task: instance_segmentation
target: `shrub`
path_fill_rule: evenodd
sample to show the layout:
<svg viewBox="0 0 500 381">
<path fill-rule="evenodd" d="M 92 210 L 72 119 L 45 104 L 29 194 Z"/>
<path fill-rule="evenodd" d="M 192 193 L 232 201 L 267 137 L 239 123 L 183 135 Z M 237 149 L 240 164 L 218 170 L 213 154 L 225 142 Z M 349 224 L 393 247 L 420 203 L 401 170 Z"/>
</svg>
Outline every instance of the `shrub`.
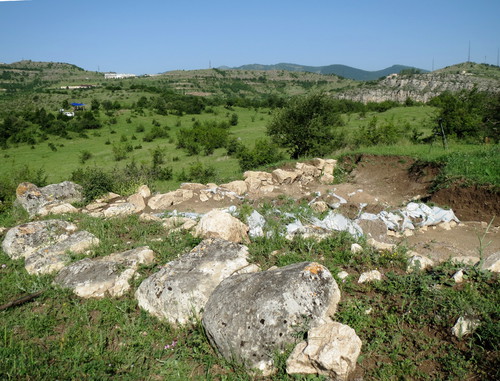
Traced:
<svg viewBox="0 0 500 381">
<path fill-rule="evenodd" d="M 339 113 L 335 111 L 335 101 L 321 94 L 315 94 L 305 97 L 296 97 L 291 99 L 287 105 L 276 113 L 273 119 L 267 128 L 267 134 L 272 138 L 273 142 L 287 149 L 290 154 L 291 158 L 296 159 L 302 156 L 322 156 L 331 152 L 333 149 L 342 147 L 345 143 L 345 139 L 342 134 L 334 131 L 334 127 L 344 125 Z"/>
<path fill-rule="evenodd" d="M 241 170 L 244 171 L 256 168 L 260 166 L 272 164 L 284 159 L 283 155 L 277 146 L 268 140 L 266 139 L 260 139 L 256 141 L 254 148 L 250 150 L 244 147 L 238 154 L 238 159 Z"/>
<path fill-rule="evenodd" d="M 228 125 L 224 122 L 220 122 L 206 121 L 202 123 L 195 121 L 191 129 L 182 128 L 178 131 L 177 136 L 178 139 L 177 148 L 185 149 L 189 155 L 196 155 L 203 150 L 205 155 L 209 155 L 213 153 L 215 149 L 225 147 L 229 138 Z"/>
<path fill-rule="evenodd" d="M 128 150 L 126 146 L 124 145 L 113 144 L 112 150 L 113 156 L 115 161 L 119 161 L 123 160 L 127 158 L 127 154 Z"/>
<path fill-rule="evenodd" d="M 150 131 L 143 137 L 143 141 L 147 142 L 151 142 L 156 139 L 159 138 L 169 138 L 168 127 L 163 127 L 163 128 L 158 125 L 154 125 Z"/>
<path fill-rule="evenodd" d="M 87 161 L 92 157 L 92 153 L 91 152 L 87 150 L 82 150 L 84 151 L 80 151 L 79 160 L 81 164 L 83 164 Z"/>
<path fill-rule="evenodd" d="M 185 172 L 184 168 L 178 176 L 178 181 L 191 182 L 207 183 L 215 180 L 216 172 L 214 167 L 208 165 L 204 166 L 201 162 L 197 161 L 197 162 L 191 164 Z"/>
<path fill-rule="evenodd" d="M 108 192 L 113 191 L 115 184 L 113 174 L 108 172 L 101 168 L 95 167 L 90 168 L 80 168 L 72 172 L 71 180 L 81 185 L 83 189 L 83 195 L 87 203 Z"/>
</svg>

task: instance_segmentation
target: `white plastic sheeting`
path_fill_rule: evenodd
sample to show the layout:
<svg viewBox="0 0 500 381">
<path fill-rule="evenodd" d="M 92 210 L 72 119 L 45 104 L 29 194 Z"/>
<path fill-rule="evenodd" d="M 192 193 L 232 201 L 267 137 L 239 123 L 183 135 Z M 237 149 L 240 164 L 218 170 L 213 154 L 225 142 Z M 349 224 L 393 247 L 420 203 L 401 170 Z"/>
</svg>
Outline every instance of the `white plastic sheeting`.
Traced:
<svg viewBox="0 0 500 381">
<path fill-rule="evenodd" d="M 264 236 L 264 232 L 263 230 L 266 222 L 264 218 L 260 213 L 255 210 L 251 213 L 251 214 L 247 219 L 247 224 L 249 228 L 249 236 L 253 238 L 256 237 L 260 237 Z"/>
<path fill-rule="evenodd" d="M 312 219 L 312 225 L 322 228 L 329 231 L 345 231 L 349 232 L 353 236 L 357 237 L 362 236 L 363 232 L 361 228 L 357 223 L 342 215 L 332 212 L 331 212 L 322 220 L 315 218 Z"/>
<path fill-rule="evenodd" d="M 446 210 L 436 206 L 430 207 L 421 203 L 410 202 L 405 208 L 392 212 L 383 211 L 377 214 L 366 213 L 362 213 L 358 220 L 375 220 L 379 219 L 384 222 L 389 230 L 398 231 L 403 231 L 407 229 L 413 230 L 417 227 L 436 225 L 443 222 L 449 222 L 454 221 L 458 223 L 460 222 L 452 210 Z"/>
</svg>

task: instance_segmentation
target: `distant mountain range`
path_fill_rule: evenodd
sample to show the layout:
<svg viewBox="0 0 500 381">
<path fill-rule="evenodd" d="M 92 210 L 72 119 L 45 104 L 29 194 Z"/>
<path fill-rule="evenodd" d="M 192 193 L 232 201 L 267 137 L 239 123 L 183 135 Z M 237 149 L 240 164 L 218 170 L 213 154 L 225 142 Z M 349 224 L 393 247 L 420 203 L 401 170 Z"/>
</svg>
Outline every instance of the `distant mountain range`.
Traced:
<svg viewBox="0 0 500 381">
<path fill-rule="evenodd" d="M 362 81 L 366 81 L 375 80 L 388 75 L 401 72 L 403 70 L 410 69 L 414 69 L 424 73 L 429 72 L 425 70 L 403 65 L 396 65 L 377 71 L 367 71 L 344 65 L 336 64 L 325 66 L 309 66 L 287 63 L 281 63 L 272 65 L 249 64 L 238 67 L 220 67 L 220 69 L 253 70 L 281 70 L 305 72 L 310 72 L 320 74 L 334 74 L 345 78 Z"/>
</svg>

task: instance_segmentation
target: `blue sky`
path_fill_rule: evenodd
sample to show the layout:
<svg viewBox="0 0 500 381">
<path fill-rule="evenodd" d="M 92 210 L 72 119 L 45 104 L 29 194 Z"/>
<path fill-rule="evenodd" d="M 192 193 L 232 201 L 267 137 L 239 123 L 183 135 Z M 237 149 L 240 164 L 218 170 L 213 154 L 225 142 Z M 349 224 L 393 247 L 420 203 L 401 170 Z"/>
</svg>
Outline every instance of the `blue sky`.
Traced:
<svg viewBox="0 0 500 381">
<path fill-rule="evenodd" d="M 72 63 L 85 69 L 140 74 L 161 72 L 179 69 L 200 69 L 225 65 L 233 67 L 251 63 L 272 64 L 284 62 L 315 66 L 343 64 L 366 70 L 379 70 L 397 63 L 431 70 L 433 63 L 435 69 L 466 61 L 470 42 L 471 61 L 497 64 L 497 53 L 500 46 L 500 0 L 478 0 L 474 1 L 454 0 L 415 1 L 397 0 L 330 0 L 288 1 L 258 0 L 247 1 L 205 0 L 176 1 L 164 0 L 121 1 L 109 0 L 50 0 L 10 1 L 0 0 L 0 62 L 10 63 L 23 59 Z"/>
</svg>

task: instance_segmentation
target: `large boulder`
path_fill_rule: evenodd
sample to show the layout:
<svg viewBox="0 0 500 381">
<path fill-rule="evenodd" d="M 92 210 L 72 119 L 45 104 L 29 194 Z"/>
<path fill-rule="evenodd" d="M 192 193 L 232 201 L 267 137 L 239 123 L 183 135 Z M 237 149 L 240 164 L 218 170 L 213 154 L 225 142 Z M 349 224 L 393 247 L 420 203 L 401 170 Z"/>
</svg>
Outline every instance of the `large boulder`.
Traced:
<svg viewBox="0 0 500 381">
<path fill-rule="evenodd" d="M 245 364 L 250 368 L 257 369 L 267 376 L 274 371 L 273 356 L 276 352 L 284 351 L 287 346 L 296 342 L 296 337 L 325 322 L 335 313 L 340 297 L 340 292 L 337 284 L 328 270 L 322 265 L 312 262 L 304 262 L 272 270 L 251 274 L 235 275 L 224 280 L 214 291 L 206 304 L 202 322 L 211 343 L 226 359 Z"/>
<path fill-rule="evenodd" d="M 70 259 L 68 252 L 81 253 L 98 244 L 99 240 L 93 235 L 85 231 L 77 231 L 76 225 L 65 221 L 55 220 L 46 220 L 44 221 L 37 221 L 17 226 L 8 231 L 2 245 L 3 251 L 13 259 L 25 258 L 25 266 L 27 271 L 31 274 L 41 274 L 48 273 L 60 270 Z"/>
<path fill-rule="evenodd" d="M 210 295 L 219 283 L 236 272 L 255 271 L 256 266 L 250 266 L 247 260 L 249 250 L 245 246 L 219 239 L 209 239 L 203 241 L 190 252 L 162 267 L 160 271 L 152 275 L 141 283 L 136 292 L 136 296 L 139 306 L 153 315 L 174 324 L 185 324 L 189 322 L 190 318 L 198 316 L 205 305 Z"/>
<path fill-rule="evenodd" d="M 41 208 L 49 204 L 54 204 L 80 202 L 83 201 L 82 187 L 79 185 L 69 181 L 65 181 L 58 184 L 53 184 L 40 188 L 33 184 L 26 182 L 19 184 L 16 190 L 16 197 L 17 201 L 28 213 L 32 217 L 38 214 Z"/>
<path fill-rule="evenodd" d="M 136 273 L 140 264 L 148 265 L 154 261 L 154 252 L 146 246 L 119 253 L 112 254 L 105 257 L 93 259 L 86 258 L 71 264 L 63 268 L 53 282 L 63 287 L 72 289 L 75 294 L 84 298 L 102 298 L 106 296 L 119 297 L 125 294 L 130 288 L 129 282 Z"/>
<path fill-rule="evenodd" d="M 312 329 L 308 332 L 307 341 L 300 342 L 294 349 L 287 361 L 287 374 L 318 374 L 326 376 L 333 380 L 347 380 L 349 375 L 355 370 L 357 360 L 360 354 L 362 342 L 353 329 L 346 325 L 334 321 L 330 321 Z"/>
<path fill-rule="evenodd" d="M 16 226 L 8 231 L 2 244 L 2 250 L 13 259 L 26 258 L 41 248 L 49 246 L 52 244 L 57 243 L 66 239 L 72 234 L 77 231 L 77 226 L 69 222 L 58 220 L 45 220 L 32 222 Z"/>
<path fill-rule="evenodd" d="M 219 238 L 237 243 L 242 242 L 248 242 L 249 240 L 247 233 L 249 229 L 247 225 L 246 225 L 236 218 L 225 212 L 218 210 L 212 210 L 201 218 L 195 230 L 194 235 L 198 237 L 207 238 Z"/>
<path fill-rule="evenodd" d="M 97 245 L 99 241 L 94 235 L 86 231 L 78 231 L 61 241 L 42 248 L 38 250 L 26 258 L 25 263 L 25 268 L 29 274 L 48 274 L 56 272 L 64 268 L 71 259 L 69 252 L 76 253 L 83 253 L 92 247 Z"/>
</svg>

